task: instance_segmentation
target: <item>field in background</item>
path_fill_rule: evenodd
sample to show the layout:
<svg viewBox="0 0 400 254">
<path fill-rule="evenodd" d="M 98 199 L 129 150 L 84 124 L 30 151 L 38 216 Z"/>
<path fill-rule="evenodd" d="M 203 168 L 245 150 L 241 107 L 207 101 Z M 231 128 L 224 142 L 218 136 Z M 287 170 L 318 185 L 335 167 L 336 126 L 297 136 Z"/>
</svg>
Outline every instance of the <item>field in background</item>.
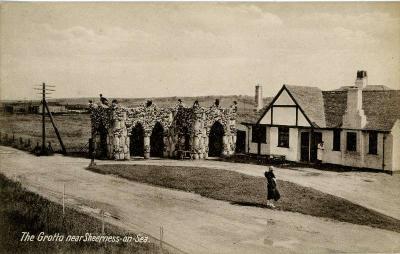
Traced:
<svg viewBox="0 0 400 254">
<path fill-rule="evenodd" d="M 77 150 L 86 145 L 91 134 L 90 119 L 90 114 L 72 114 L 70 115 L 55 115 L 54 118 L 65 145 L 68 151 L 72 151 Z M 37 142 L 41 143 L 41 134 L 42 128 L 41 119 L 42 121 L 41 115 L 31 114 L 2 114 L 0 117 L 0 131 L 3 138 L 6 133 L 10 137 L 14 134 L 16 139 L 23 138 L 24 140 L 31 139 L 32 144 L 34 147 Z M 57 137 L 51 124 L 50 119 L 46 116 L 46 127 L 47 141 L 51 142 L 52 146 L 55 150 L 59 150 L 60 148 Z"/>
<path fill-rule="evenodd" d="M 253 96 L 241 95 L 233 95 L 231 96 L 209 96 L 187 97 L 164 97 L 142 98 L 116 98 L 123 105 L 131 107 L 140 105 L 144 103 L 149 99 L 159 106 L 163 107 L 166 106 L 172 106 L 177 104 L 178 99 L 182 99 L 187 106 L 191 106 L 195 100 L 199 101 L 200 105 L 205 107 L 210 106 L 215 102 L 215 99 L 219 99 L 222 107 L 226 107 L 231 105 L 233 101 L 237 101 L 240 108 L 246 109 L 253 109 L 255 104 Z M 78 106 L 86 108 L 89 100 L 99 103 L 99 97 L 93 97 L 91 98 L 69 98 L 49 99 L 48 102 L 54 102 L 58 103 L 62 105 L 71 105 Z M 4 103 L 21 102 L 31 102 L 40 103 L 40 101 L 27 101 L 9 100 L 4 101 L 0 101 L 0 102 Z M 264 98 L 265 103 L 269 102 L 272 99 L 268 98 Z M 108 99 L 110 102 L 113 98 L 108 97 Z"/>
</svg>

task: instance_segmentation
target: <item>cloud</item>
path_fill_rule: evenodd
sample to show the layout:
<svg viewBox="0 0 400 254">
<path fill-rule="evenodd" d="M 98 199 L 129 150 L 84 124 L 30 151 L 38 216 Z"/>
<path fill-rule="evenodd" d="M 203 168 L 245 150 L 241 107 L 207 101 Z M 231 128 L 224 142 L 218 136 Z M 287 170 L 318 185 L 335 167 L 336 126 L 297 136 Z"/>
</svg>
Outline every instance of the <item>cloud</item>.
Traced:
<svg viewBox="0 0 400 254">
<path fill-rule="evenodd" d="M 213 4 L 134 4 L 134 8 L 123 8 L 84 10 L 77 8 L 69 13 L 66 6 L 54 14 L 52 8 L 40 10 L 44 16 L 39 20 L 37 10 L 31 9 L 30 17 L 23 14 L 11 13 L 2 20 L 1 55 L 2 85 L 11 87 L 18 83 L 21 87 L 35 80 L 47 79 L 66 87 L 60 92 L 73 96 L 76 91 L 89 91 L 102 89 L 110 94 L 132 89 L 133 96 L 172 95 L 183 92 L 189 94 L 212 93 L 233 93 L 232 85 L 238 93 L 244 93 L 255 83 L 259 82 L 275 88 L 286 82 L 297 84 L 324 84 L 343 85 L 345 80 L 353 81 L 354 71 L 365 67 L 371 74 L 371 83 L 376 76 L 389 85 L 399 80 L 398 66 L 400 38 L 400 17 L 378 12 L 341 13 L 337 11 L 326 12 L 309 10 L 305 12 L 295 10 L 287 11 L 279 5 L 279 11 L 264 4 Z M 183 83 L 191 88 L 184 91 L 180 88 Z M 136 88 L 144 85 L 151 88 L 142 90 Z M 8 88 L 3 91 L 13 90 Z"/>
</svg>

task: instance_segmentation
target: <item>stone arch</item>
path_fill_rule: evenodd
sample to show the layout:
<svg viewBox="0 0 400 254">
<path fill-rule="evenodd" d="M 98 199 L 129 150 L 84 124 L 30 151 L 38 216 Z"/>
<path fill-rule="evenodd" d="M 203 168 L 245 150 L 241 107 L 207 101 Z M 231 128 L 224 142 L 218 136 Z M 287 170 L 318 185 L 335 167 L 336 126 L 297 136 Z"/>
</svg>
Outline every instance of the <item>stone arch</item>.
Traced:
<svg viewBox="0 0 400 254">
<path fill-rule="evenodd" d="M 152 130 L 152 132 L 150 138 L 150 156 L 153 157 L 163 157 L 164 153 L 164 128 L 160 122 L 156 122 Z"/>
<path fill-rule="evenodd" d="M 132 128 L 131 132 L 130 133 L 130 155 L 133 156 L 139 156 L 143 157 L 144 155 L 144 130 L 143 125 L 139 122 L 137 122 Z"/>
<path fill-rule="evenodd" d="M 225 133 L 224 126 L 219 121 L 215 121 L 211 127 L 209 131 L 208 140 L 208 156 L 211 157 L 220 157 L 222 154 L 224 150 L 224 145 L 223 138 Z"/>
</svg>

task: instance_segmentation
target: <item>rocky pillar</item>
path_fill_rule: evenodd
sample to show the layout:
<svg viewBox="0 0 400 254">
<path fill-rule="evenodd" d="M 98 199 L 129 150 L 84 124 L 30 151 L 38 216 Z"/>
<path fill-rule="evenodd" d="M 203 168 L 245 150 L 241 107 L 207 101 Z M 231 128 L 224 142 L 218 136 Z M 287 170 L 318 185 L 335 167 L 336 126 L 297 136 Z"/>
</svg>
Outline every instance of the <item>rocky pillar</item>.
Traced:
<svg viewBox="0 0 400 254">
<path fill-rule="evenodd" d="M 127 134 L 126 139 L 126 143 L 127 151 L 125 153 L 125 159 L 128 160 L 130 159 L 130 138 Z"/>
<path fill-rule="evenodd" d="M 172 141 L 171 146 L 171 153 L 172 157 L 176 157 L 178 156 L 177 151 L 179 147 L 179 140 L 178 135 L 175 135 L 171 137 Z"/>
<path fill-rule="evenodd" d="M 163 157 L 166 158 L 168 157 L 169 153 L 169 140 L 166 133 L 165 135 L 164 133 L 163 140 L 164 145 L 163 150 Z"/>
<path fill-rule="evenodd" d="M 193 139 L 193 145 L 192 143 L 193 149 L 193 159 L 199 159 L 200 155 L 199 153 L 200 149 L 200 141 L 198 136 L 194 136 Z"/>
<path fill-rule="evenodd" d="M 230 147 L 229 140 L 229 136 L 225 135 L 223 137 L 223 147 L 222 156 L 226 156 L 225 157 L 229 155 Z"/>
<path fill-rule="evenodd" d="M 127 134 L 127 131 L 125 123 L 125 112 L 118 112 L 119 114 L 117 118 L 115 119 L 113 129 L 110 136 L 110 142 L 112 145 L 112 153 L 109 154 L 116 160 L 127 160 L 130 158 L 129 149 L 129 138 Z"/>
<path fill-rule="evenodd" d="M 204 138 L 204 150 L 205 150 L 204 154 L 204 158 L 206 159 L 208 158 L 209 146 L 209 137 L 210 131 L 208 128 L 206 131 L 206 135 L 202 138 Z"/>
<path fill-rule="evenodd" d="M 150 135 L 149 133 L 145 133 L 144 138 L 144 157 L 145 159 L 149 159 L 150 157 Z"/>
<path fill-rule="evenodd" d="M 113 142 L 114 138 L 112 134 L 107 134 L 107 158 L 112 159 L 114 158 L 114 152 L 113 154 L 114 148 Z"/>
<path fill-rule="evenodd" d="M 114 135 L 113 140 L 113 156 L 115 160 L 120 160 L 120 138 L 116 135 Z"/>
<path fill-rule="evenodd" d="M 204 139 L 203 135 L 199 137 L 199 144 L 200 150 L 199 159 L 204 159 L 205 150 L 204 145 Z"/>
<path fill-rule="evenodd" d="M 175 155 L 175 142 L 176 138 L 173 136 L 169 136 L 169 155 L 170 157 L 174 157 Z"/>
<path fill-rule="evenodd" d="M 231 151 L 230 155 L 233 155 L 235 153 L 236 147 L 236 134 L 233 134 L 231 137 Z"/>
</svg>

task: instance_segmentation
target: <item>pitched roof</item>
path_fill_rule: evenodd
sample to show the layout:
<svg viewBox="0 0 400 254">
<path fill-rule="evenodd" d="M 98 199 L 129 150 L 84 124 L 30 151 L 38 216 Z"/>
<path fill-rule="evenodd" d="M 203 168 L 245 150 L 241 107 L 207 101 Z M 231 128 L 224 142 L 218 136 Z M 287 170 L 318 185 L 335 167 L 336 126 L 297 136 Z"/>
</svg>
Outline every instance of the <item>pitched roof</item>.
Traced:
<svg viewBox="0 0 400 254">
<path fill-rule="evenodd" d="M 393 90 L 388 87 L 384 85 L 367 85 L 367 86 L 362 89 L 364 90 Z M 340 91 L 347 90 L 355 86 L 343 86 L 339 88 L 334 91 Z"/>
<path fill-rule="evenodd" d="M 386 91 L 363 91 L 363 107 L 365 114 L 367 118 L 367 123 L 365 129 L 387 130 L 391 130 L 393 126 L 397 119 L 400 119 L 400 90 L 388 90 Z"/>
<path fill-rule="evenodd" d="M 325 127 L 324 101 L 321 90 L 316 87 L 298 86 L 285 85 L 298 104 L 310 120 L 315 127 Z"/>
<path fill-rule="evenodd" d="M 345 113 L 347 106 L 347 91 L 322 91 L 324 102 L 325 119 L 326 125 L 325 127 L 332 128 L 341 127 L 342 123 L 343 116 Z"/>
<path fill-rule="evenodd" d="M 342 126 L 342 120 L 347 107 L 347 90 L 344 89 L 331 91 L 322 91 L 318 88 L 314 87 L 298 86 L 291 86 L 285 85 L 285 86 L 315 127 L 328 128 L 337 128 Z M 396 120 L 400 119 L 400 112 L 399 108 L 400 102 L 400 90 L 363 89 L 363 109 L 366 116 L 367 123 L 364 129 L 369 130 L 391 130 Z M 269 110 L 268 106 L 265 110 Z"/>
<path fill-rule="evenodd" d="M 367 123 L 364 129 L 375 130 L 390 130 L 397 119 L 400 119 L 400 112 L 399 108 L 400 102 L 400 90 L 367 90 L 363 90 L 363 109 L 366 116 Z M 326 127 L 331 128 L 340 127 L 342 124 L 342 118 L 345 113 L 347 106 L 347 91 L 322 91 L 325 103 Z"/>
<path fill-rule="evenodd" d="M 255 124 L 265 111 L 274 98 L 272 97 L 265 97 L 267 98 L 263 98 L 264 107 L 258 111 L 254 111 L 253 109 L 249 109 L 245 111 L 244 110 L 240 110 L 238 111 L 238 115 L 237 122 L 240 123 L 240 122 L 250 124 Z"/>
</svg>

